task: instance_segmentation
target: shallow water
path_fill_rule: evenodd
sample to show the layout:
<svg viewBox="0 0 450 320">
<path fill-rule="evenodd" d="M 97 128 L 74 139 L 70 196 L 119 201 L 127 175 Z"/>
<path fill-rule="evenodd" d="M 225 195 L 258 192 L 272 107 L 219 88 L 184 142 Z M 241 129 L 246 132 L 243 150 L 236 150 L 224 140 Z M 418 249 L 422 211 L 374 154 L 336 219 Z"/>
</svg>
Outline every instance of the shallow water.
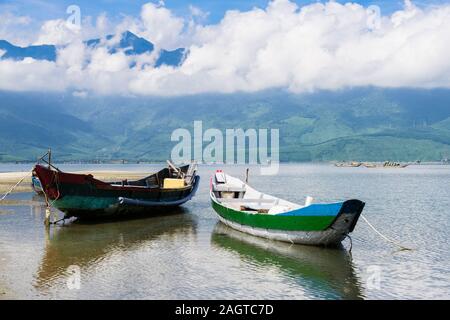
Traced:
<svg viewBox="0 0 450 320">
<path fill-rule="evenodd" d="M 351 255 L 347 251 L 351 243 L 346 239 L 341 249 L 328 249 L 286 244 L 257 238 L 234 231 L 219 223 L 208 199 L 209 177 L 214 170 L 214 166 L 201 166 L 200 171 L 202 179 L 199 191 L 194 199 L 169 215 L 117 222 L 89 223 L 69 223 L 46 230 L 43 224 L 44 214 L 43 199 L 31 193 L 12 194 L 5 205 L 0 206 L 0 298 L 73 299 L 77 298 L 96 299 L 287 299 L 399 299 L 410 298 L 425 299 L 450 298 L 450 254 L 449 250 L 450 222 L 450 166 L 414 166 L 403 169 L 336 168 L 330 165 L 302 164 L 285 164 L 277 176 L 260 176 L 257 168 L 251 168 L 250 182 L 256 189 L 297 202 L 304 202 L 306 195 L 313 196 L 317 202 L 357 198 L 366 202 L 365 215 L 380 231 L 414 250 L 402 252 L 380 238 L 361 219 L 352 235 L 353 249 Z M 70 267 L 76 265 L 80 271 L 80 289 L 69 289 Z M 134 165 L 115 165 L 114 169 L 121 170 L 154 171 L 158 166 Z M 244 176 L 245 166 L 224 167 L 231 175 Z M 0 171 L 18 171 L 16 165 L 0 165 Z M 66 170 L 87 169 L 78 165 L 61 167 Z M 95 169 L 111 169 L 111 166 L 96 166 Z"/>
</svg>

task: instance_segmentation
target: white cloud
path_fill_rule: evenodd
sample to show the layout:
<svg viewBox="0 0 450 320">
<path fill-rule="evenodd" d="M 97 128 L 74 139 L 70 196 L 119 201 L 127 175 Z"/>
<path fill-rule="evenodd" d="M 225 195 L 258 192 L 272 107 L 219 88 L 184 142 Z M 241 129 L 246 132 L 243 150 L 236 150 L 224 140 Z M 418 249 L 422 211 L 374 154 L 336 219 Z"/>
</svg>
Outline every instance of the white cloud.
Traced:
<svg viewBox="0 0 450 320">
<path fill-rule="evenodd" d="M 96 20 L 96 29 L 98 32 L 98 33 L 103 35 L 107 33 L 109 29 L 110 30 L 111 30 L 111 26 L 107 16 L 106 13 L 103 13 L 99 15 Z"/>
<path fill-rule="evenodd" d="M 294 92 L 362 86 L 434 88 L 440 87 L 450 88 L 450 41 L 450 5 L 419 9 L 406 0 L 404 9 L 387 16 L 382 16 L 379 23 L 373 24 L 372 12 L 363 6 L 354 3 L 340 4 L 333 1 L 324 4 L 316 3 L 301 7 L 287 0 L 272 1 L 265 9 L 255 8 L 247 12 L 229 11 L 218 24 L 206 26 L 179 18 L 162 5 L 148 4 L 143 6 L 140 18 L 126 17 L 118 27 L 118 31 L 130 30 L 164 48 L 177 47 L 180 43 L 187 44 L 190 53 L 180 68 L 164 67 L 156 69 L 151 66 L 156 58 L 155 54 L 129 57 L 120 52 L 110 54 L 103 44 L 94 49 L 87 49 L 77 36 L 70 41 L 70 45 L 58 51 L 58 59 L 56 63 L 34 61 L 27 63 L 0 60 L 0 90 L 71 90 L 109 94 L 169 95 L 214 92 L 254 91 L 277 87 L 286 88 Z M 52 32 L 62 28 L 59 22 L 52 21 L 43 26 L 45 36 L 60 43 L 65 36 Z M 106 26 L 106 16 L 96 20 L 96 27 Z M 41 79 L 36 85 L 28 78 Z M 193 9 L 192 15 L 202 14 Z"/>
<path fill-rule="evenodd" d="M 27 29 L 32 24 L 32 20 L 29 16 L 15 15 L 10 12 L 6 11 L 4 12 L 0 12 L 0 39 L 1 39 L 13 42 L 19 45 L 27 45 L 30 40 L 30 36 Z"/>
<path fill-rule="evenodd" d="M 189 10 L 193 20 L 199 20 L 200 22 L 205 21 L 208 16 L 209 16 L 209 12 L 206 12 L 195 6 L 191 5 L 189 5 Z"/>
<path fill-rule="evenodd" d="M 143 6 L 141 12 L 141 19 L 144 29 L 141 34 L 154 43 L 156 46 L 164 48 L 176 48 L 180 35 L 183 30 L 185 22 L 182 18 L 174 16 L 170 10 L 161 5 L 156 5 L 152 3 L 148 3 Z"/>
<path fill-rule="evenodd" d="M 47 44 L 63 45 L 71 42 L 80 38 L 80 29 L 70 27 L 66 20 L 60 19 L 56 19 L 54 20 L 50 20 L 45 22 L 42 26 L 37 40 L 34 44 L 36 45 Z"/>
<path fill-rule="evenodd" d="M 82 74 L 84 69 L 88 63 L 89 56 L 89 52 L 84 44 L 81 40 L 76 40 L 68 45 L 59 49 L 57 58 L 56 65 L 65 71 L 67 75 L 74 74 Z"/>
<path fill-rule="evenodd" d="M 272 1 L 265 10 L 256 9 L 246 12 L 230 11 L 218 25 L 197 28 L 188 58 L 180 69 L 167 72 L 140 73 L 131 85 L 133 90 L 141 94 L 175 92 L 182 94 L 210 91 L 228 92 L 241 91 L 254 91 L 277 87 L 283 87 L 295 92 L 311 91 L 317 89 L 337 89 L 354 86 L 411 87 L 450 87 L 450 62 L 446 57 L 450 51 L 450 43 L 445 39 L 450 39 L 450 5 L 422 11 L 407 1 L 404 9 L 381 19 L 379 30 L 370 30 L 368 26 L 369 12 L 362 6 L 350 3 L 343 5 L 335 2 L 313 4 L 299 8 L 287 0 Z M 148 83 L 154 83 L 150 89 Z"/>
<path fill-rule="evenodd" d="M 66 89 L 65 77 L 63 69 L 58 68 L 54 63 L 46 61 L 38 61 L 27 57 L 24 61 L 0 60 L 0 87 L 2 90 L 15 91 L 31 90 L 32 91 L 61 91 Z"/>
<path fill-rule="evenodd" d="M 88 67 L 88 70 L 94 72 L 118 72 L 128 70 L 128 66 L 129 62 L 127 58 L 123 52 L 119 52 L 114 54 L 109 54 L 106 48 L 101 47 L 96 49 L 95 49 L 92 55 L 92 59 Z"/>
</svg>

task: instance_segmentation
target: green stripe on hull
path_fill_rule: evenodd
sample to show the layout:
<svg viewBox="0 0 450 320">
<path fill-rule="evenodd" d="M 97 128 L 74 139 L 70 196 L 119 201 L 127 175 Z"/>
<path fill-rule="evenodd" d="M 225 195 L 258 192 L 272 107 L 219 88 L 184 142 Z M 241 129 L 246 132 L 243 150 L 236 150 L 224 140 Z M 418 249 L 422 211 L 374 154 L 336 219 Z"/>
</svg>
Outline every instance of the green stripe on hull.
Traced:
<svg viewBox="0 0 450 320">
<path fill-rule="evenodd" d="M 100 197 L 78 196 L 65 196 L 64 198 L 54 201 L 53 204 L 55 207 L 62 211 L 73 209 L 82 210 L 100 210 L 109 208 L 109 207 L 118 203 L 118 197 Z"/>
<path fill-rule="evenodd" d="M 322 231 L 328 228 L 334 220 L 336 216 L 281 216 L 262 214 L 252 214 L 239 211 L 228 208 L 212 200 L 212 205 L 215 211 L 223 218 L 240 224 L 258 228 L 288 231 Z"/>
</svg>

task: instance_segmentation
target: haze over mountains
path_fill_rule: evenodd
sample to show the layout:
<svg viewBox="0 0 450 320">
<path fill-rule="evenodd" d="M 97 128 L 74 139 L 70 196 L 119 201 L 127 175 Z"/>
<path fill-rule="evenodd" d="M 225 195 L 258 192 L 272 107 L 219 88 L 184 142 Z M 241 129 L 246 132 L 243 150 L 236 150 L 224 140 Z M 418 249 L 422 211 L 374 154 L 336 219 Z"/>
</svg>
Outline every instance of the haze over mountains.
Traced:
<svg viewBox="0 0 450 320">
<path fill-rule="evenodd" d="M 327 161 L 331 160 L 404 161 L 438 161 L 450 155 L 450 90 L 429 90 L 364 88 L 332 92 L 319 92 L 301 95 L 288 93 L 283 90 L 274 90 L 257 93 L 213 94 L 164 98 L 158 97 L 138 97 L 102 96 L 76 97 L 70 94 L 18 93 L 0 92 L 0 161 L 33 160 L 51 146 L 57 160 L 113 160 L 122 159 L 148 161 L 162 161 L 170 157 L 170 153 L 176 142 L 169 141 L 172 131 L 178 128 L 192 129 L 194 120 L 203 120 L 203 130 L 210 128 L 226 129 L 231 128 L 278 128 L 280 132 L 280 157 L 282 161 Z"/>
</svg>

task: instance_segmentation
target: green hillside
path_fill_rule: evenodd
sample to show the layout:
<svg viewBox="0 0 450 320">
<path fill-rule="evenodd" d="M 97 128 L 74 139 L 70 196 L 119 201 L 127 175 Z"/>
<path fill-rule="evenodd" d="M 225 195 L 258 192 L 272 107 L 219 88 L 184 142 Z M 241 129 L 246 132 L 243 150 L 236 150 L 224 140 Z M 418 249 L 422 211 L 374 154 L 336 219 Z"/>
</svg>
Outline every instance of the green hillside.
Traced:
<svg viewBox="0 0 450 320">
<path fill-rule="evenodd" d="M 59 160 L 110 160 L 121 159 L 154 161 L 167 159 L 175 142 L 170 141 L 171 132 L 178 128 L 192 129 L 194 120 L 202 120 L 204 129 L 215 128 L 223 130 L 230 128 L 278 128 L 280 132 L 280 158 L 284 161 L 327 161 L 331 160 L 402 161 L 435 161 L 450 156 L 450 90 L 391 90 L 371 88 L 332 92 L 320 92 L 312 94 L 294 95 L 280 90 L 251 94 L 215 94 L 168 98 L 103 97 L 77 98 L 69 95 L 0 93 L 0 161 L 31 160 L 51 146 Z"/>
</svg>

